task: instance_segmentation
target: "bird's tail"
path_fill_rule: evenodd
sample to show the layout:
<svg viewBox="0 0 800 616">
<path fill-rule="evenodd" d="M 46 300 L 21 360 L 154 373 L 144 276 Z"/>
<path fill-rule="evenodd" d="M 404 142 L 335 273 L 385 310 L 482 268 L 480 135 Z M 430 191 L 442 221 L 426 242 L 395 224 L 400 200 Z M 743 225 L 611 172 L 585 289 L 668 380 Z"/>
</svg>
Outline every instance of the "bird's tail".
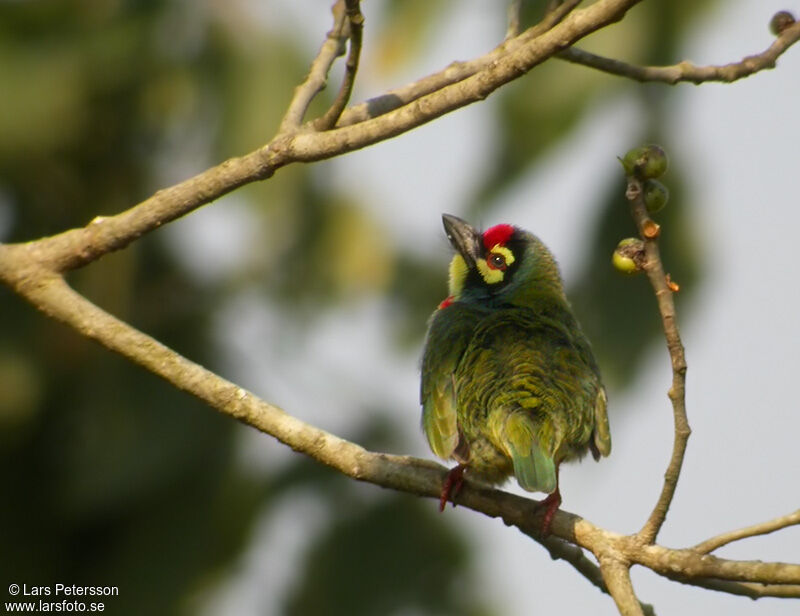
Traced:
<svg viewBox="0 0 800 616">
<path fill-rule="evenodd" d="M 557 488 L 557 478 L 556 467 L 552 456 L 554 435 L 549 420 L 537 421 L 528 414 L 511 412 L 505 419 L 500 439 L 506 446 L 513 463 L 514 474 L 521 487 L 527 491 L 551 493 Z"/>
</svg>

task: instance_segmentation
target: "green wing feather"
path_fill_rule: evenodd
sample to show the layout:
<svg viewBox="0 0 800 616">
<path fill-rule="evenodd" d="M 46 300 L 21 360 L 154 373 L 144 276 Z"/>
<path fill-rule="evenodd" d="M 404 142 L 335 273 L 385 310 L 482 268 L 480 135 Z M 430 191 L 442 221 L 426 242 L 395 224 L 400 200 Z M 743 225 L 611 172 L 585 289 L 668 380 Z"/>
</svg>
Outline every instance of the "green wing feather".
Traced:
<svg viewBox="0 0 800 616">
<path fill-rule="evenodd" d="M 481 312 L 457 302 L 435 312 L 431 320 L 422 361 L 421 403 L 423 408 L 422 419 L 422 427 L 434 454 L 443 459 L 451 458 L 459 442 L 459 432 L 457 412 L 458 396 L 456 378 L 456 371 L 469 342 Z"/>
<path fill-rule="evenodd" d="M 450 458 L 458 443 L 458 436 L 456 398 L 453 373 L 444 374 L 437 378 L 431 378 L 428 383 L 429 387 L 422 390 L 427 394 L 423 399 L 423 416 L 422 421 L 423 429 L 434 454 L 441 458 L 446 459 Z"/>
<path fill-rule="evenodd" d="M 607 396 L 605 390 L 601 387 L 598 393 L 594 411 L 594 417 L 595 421 L 593 433 L 593 441 L 594 447 L 592 451 L 595 460 L 599 460 L 600 455 L 607 456 L 611 453 L 611 439 L 607 409 Z"/>
</svg>

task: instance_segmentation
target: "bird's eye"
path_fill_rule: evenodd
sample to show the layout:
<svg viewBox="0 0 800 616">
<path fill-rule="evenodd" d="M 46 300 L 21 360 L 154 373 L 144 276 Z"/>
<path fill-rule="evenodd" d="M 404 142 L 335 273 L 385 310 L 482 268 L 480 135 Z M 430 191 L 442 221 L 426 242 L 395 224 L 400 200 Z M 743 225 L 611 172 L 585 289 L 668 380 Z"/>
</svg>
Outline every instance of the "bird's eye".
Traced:
<svg viewBox="0 0 800 616">
<path fill-rule="evenodd" d="M 506 259 L 502 254 L 494 252 L 490 254 L 487 261 L 489 265 L 492 269 L 505 270 L 506 268 Z"/>
</svg>

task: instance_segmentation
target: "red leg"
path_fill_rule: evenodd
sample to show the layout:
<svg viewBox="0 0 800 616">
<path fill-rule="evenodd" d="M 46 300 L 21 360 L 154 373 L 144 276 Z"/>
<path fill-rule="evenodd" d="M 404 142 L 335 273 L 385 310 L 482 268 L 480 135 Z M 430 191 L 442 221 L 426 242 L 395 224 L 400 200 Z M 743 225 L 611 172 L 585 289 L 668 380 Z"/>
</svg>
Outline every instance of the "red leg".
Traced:
<svg viewBox="0 0 800 616">
<path fill-rule="evenodd" d="M 443 512 L 448 501 L 454 499 L 459 493 L 463 485 L 463 475 L 467 465 L 459 464 L 450 470 L 446 477 L 442 487 L 439 511 Z M 453 506 L 456 506 L 453 500 Z"/>
<path fill-rule="evenodd" d="M 562 500 L 558 486 L 555 491 L 548 495 L 544 501 L 542 501 L 541 506 L 546 508 L 543 518 L 541 530 L 542 535 L 545 536 L 549 535 L 551 523 L 555 513 L 562 502 Z"/>
<path fill-rule="evenodd" d="M 562 502 L 559 485 L 559 469 L 557 464 L 556 469 L 556 489 L 546 497 L 544 501 L 542 501 L 541 506 L 546 508 L 543 517 L 541 531 L 543 537 L 550 534 L 550 527 L 555 513 L 558 509 Z"/>
</svg>

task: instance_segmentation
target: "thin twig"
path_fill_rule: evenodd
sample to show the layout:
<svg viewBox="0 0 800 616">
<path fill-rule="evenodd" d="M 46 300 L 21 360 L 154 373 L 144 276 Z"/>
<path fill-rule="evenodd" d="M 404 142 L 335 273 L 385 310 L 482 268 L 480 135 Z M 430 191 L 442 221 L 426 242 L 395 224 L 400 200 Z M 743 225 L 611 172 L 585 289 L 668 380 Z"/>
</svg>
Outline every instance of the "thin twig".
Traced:
<svg viewBox="0 0 800 616">
<path fill-rule="evenodd" d="M 800 508 L 792 513 L 782 516 L 757 524 L 727 532 L 708 539 L 696 545 L 693 549 L 698 552 L 705 554 L 710 553 L 723 546 L 735 541 L 751 537 L 768 534 L 787 527 L 800 524 Z"/>
<path fill-rule="evenodd" d="M 332 105 L 325 114 L 313 123 L 315 130 L 327 130 L 335 125 L 349 101 L 357 73 L 362 45 L 362 39 L 364 18 L 360 10 L 360 0 L 345 0 L 347 20 L 349 27 L 349 51 L 345 66 L 345 72 L 341 86 L 336 98 Z"/>
<path fill-rule="evenodd" d="M 800 585 L 792 584 L 764 584 L 703 578 L 688 578 L 678 575 L 666 576 L 680 583 L 734 595 L 756 599 L 768 597 L 781 598 L 800 598 Z"/>
<path fill-rule="evenodd" d="M 509 4 L 507 12 L 508 18 L 508 23 L 505 40 L 511 39 L 519 35 L 521 31 L 521 20 L 522 0 L 512 0 Z"/>
<path fill-rule="evenodd" d="M 657 81 L 672 84 L 687 82 L 698 84 L 706 82 L 732 82 L 749 76 L 762 70 L 774 68 L 777 60 L 789 47 L 800 39 L 800 21 L 784 30 L 764 52 L 746 57 L 741 61 L 719 66 L 696 66 L 686 60 L 671 66 L 642 66 L 630 64 L 619 60 L 608 58 L 574 47 L 561 51 L 556 57 L 574 63 L 597 69 L 609 73 L 643 82 Z"/>
<path fill-rule="evenodd" d="M 375 118 L 409 104 L 427 95 L 471 77 L 524 46 L 551 29 L 562 21 L 582 0 L 567 0 L 551 12 L 546 14 L 541 21 L 514 38 L 506 40 L 491 51 L 481 57 L 468 61 L 452 63 L 442 70 L 401 87 L 388 91 L 381 95 L 346 109 L 336 125 L 340 127 L 349 126 Z"/>
<path fill-rule="evenodd" d="M 660 256 L 657 239 L 645 230 L 655 224 L 649 217 L 644 203 L 642 186 L 639 180 L 631 176 L 628 180 L 626 195 L 630 203 L 632 215 L 645 245 L 645 259 L 644 268 L 655 294 L 672 366 L 672 384 L 668 394 L 672 403 L 675 431 L 672 456 L 665 474 L 664 482 L 660 496 L 646 523 L 637 535 L 643 543 L 650 544 L 654 542 L 665 519 L 673 498 L 680 474 L 690 432 L 685 403 L 685 383 L 686 363 L 684 350 L 678 329 L 672 291 L 669 287 Z"/>
<path fill-rule="evenodd" d="M 313 99 L 327 84 L 328 73 L 335 59 L 344 53 L 345 34 L 347 19 L 343 0 L 337 0 L 332 7 L 334 23 L 311 66 L 305 81 L 297 87 L 279 128 L 279 134 L 290 132 L 299 128 L 308 109 Z"/>
<path fill-rule="evenodd" d="M 561 21 L 580 4 L 584 0 L 558 0 L 555 2 L 551 2 L 549 7 L 546 8 L 544 16 L 540 23 L 545 30 L 549 30 Z"/>
</svg>

